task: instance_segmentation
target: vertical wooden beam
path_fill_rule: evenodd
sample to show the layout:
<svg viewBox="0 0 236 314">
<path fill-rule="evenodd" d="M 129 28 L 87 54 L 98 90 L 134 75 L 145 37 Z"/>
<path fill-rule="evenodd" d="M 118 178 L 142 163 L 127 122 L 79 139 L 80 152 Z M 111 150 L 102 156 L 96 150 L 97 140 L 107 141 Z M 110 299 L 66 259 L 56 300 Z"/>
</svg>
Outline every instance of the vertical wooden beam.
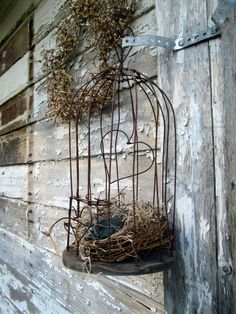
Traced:
<svg viewBox="0 0 236 314">
<path fill-rule="evenodd" d="M 165 273 L 164 277 L 165 295 L 165 309 L 168 314 L 201 313 L 218 313 L 217 265 L 215 221 L 215 181 L 212 132 L 211 87 L 208 46 L 207 42 L 188 48 L 188 49 L 173 53 L 167 51 L 160 48 L 158 54 L 158 81 L 161 87 L 166 91 L 174 105 L 177 119 L 178 148 L 177 195 L 176 236 L 176 262 L 173 268 Z M 175 38 L 202 30 L 207 26 L 207 14 L 206 1 L 170 0 L 163 1 L 157 0 L 156 4 L 158 35 Z"/>
<path fill-rule="evenodd" d="M 236 313 L 235 292 L 236 294 L 236 275 L 235 271 L 236 267 L 236 242 L 235 238 L 236 222 L 236 212 L 235 208 L 236 200 L 236 191 L 235 187 L 236 179 L 236 149 L 235 122 L 236 118 L 235 97 L 236 75 L 236 55 L 235 51 L 236 39 L 236 9 L 231 14 L 228 22 L 224 25 L 222 35 L 220 39 L 209 42 L 209 48 L 211 75 L 212 105 L 214 136 L 215 171 L 216 187 L 216 198 L 217 246 L 218 277 L 219 295 L 219 313 L 225 314 L 228 313 Z M 218 1 L 212 0 L 208 2 L 208 14 L 209 18 L 213 11 L 217 5 Z"/>
</svg>

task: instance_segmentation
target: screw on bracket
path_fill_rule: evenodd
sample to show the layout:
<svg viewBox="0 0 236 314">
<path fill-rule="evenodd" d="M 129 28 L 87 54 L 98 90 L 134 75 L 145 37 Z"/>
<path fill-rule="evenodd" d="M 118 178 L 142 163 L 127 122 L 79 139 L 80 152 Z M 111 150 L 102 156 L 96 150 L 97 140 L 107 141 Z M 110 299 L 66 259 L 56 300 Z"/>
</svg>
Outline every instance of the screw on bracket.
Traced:
<svg viewBox="0 0 236 314">
<path fill-rule="evenodd" d="M 183 49 L 189 46 L 191 46 L 210 39 L 214 37 L 222 35 L 221 34 L 221 30 L 216 28 L 217 27 L 213 27 L 204 30 L 197 33 L 195 33 L 188 37 L 175 40 L 175 45 L 173 50 L 178 50 Z"/>
<path fill-rule="evenodd" d="M 184 38 L 186 37 L 179 38 L 175 40 L 168 38 L 159 36 L 149 35 L 142 35 L 134 37 L 135 36 L 127 36 L 123 38 L 122 46 L 124 47 L 129 46 L 156 46 L 171 50 L 175 50 L 174 51 L 183 49 L 187 47 L 198 43 L 209 39 L 221 35 L 221 30 L 214 27 L 213 28 L 209 28 L 200 32 L 192 34 L 191 36 Z"/>
</svg>

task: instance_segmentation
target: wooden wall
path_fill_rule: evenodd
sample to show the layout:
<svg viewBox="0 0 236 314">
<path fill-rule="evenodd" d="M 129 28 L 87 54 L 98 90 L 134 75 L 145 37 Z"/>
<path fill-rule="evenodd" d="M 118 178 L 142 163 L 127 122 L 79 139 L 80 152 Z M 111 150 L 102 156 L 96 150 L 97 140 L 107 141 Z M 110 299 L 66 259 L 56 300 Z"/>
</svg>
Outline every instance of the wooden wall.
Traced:
<svg viewBox="0 0 236 314">
<path fill-rule="evenodd" d="M 236 313 L 235 295 L 236 291 L 236 241 L 235 237 L 236 217 L 235 203 L 236 169 L 235 102 L 236 58 L 235 47 L 236 19 L 235 10 L 224 27 L 222 37 L 173 53 L 160 48 L 135 48 L 128 64 L 153 77 L 157 74 L 159 84 L 167 93 L 175 107 L 177 122 L 178 146 L 177 214 L 176 231 L 176 262 L 173 268 L 164 274 L 165 299 L 163 295 L 162 274 L 124 277 L 99 276 L 77 273 L 66 269 L 62 264 L 60 255 L 65 247 L 65 237 L 62 226 L 58 225 L 53 234 L 59 254 L 54 254 L 51 245 L 42 233 L 57 219 L 66 215 L 69 194 L 68 167 L 68 130 L 66 125 L 56 125 L 46 116 L 47 106 L 46 79 L 42 70 L 42 62 L 44 50 L 55 46 L 55 29 L 63 15 L 66 0 L 54 1 L 47 0 L 19 1 L 0 26 L 0 241 L 0 311 L 14 313 L 153 313 L 164 313 L 164 306 L 167 314 L 218 313 Z M 139 0 L 134 25 L 135 34 L 156 34 L 174 38 L 201 30 L 212 24 L 210 17 L 218 1 Z M 93 67 L 94 51 L 83 41 L 78 55 L 70 65 L 75 80 L 86 76 Z M 148 133 L 149 118 L 144 115 L 142 127 Z M 124 123 L 129 122 L 129 116 L 124 109 L 123 116 Z M 96 122 L 93 130 L 96 138 Z M 83 149 L 86 156 L 86 145 Z"/>
<path fill-rule="evenodd" d="M 235 107 L 236 57 L 235 47 L 236 41 L 236 9 L 231 14 L 228 22 L 224 25 L 222 38 L 199 44 L 175 53 L 170 53 L 162 49 L 158 50 L 158 79 L 160 84 L 165 90 L 174 104 L 177 119 L 178 151 L 176 246 L 177 259 L 173 268 L 165 273 L 164 279 L 165 295 L 165 309 L 168 314 L 197 313 L 236 313 L 235 261 L 236 247 L 236 238 L 235 181 L 235 168 L 236 164 L 235 145 L 236 132 L 235 125 L 236 111 Z M 208 1 L 180 1 L 170 0 L 162 1 L 156 0 L 157 26 L 159 35 L 175 38 L 192 34 L 213 25 L 210 18 L 217 5 L 218 1 L 214 0 Z"/>
<path fill-rule="evenodd" d="M 18 1 L 6 19 L 7 23 L 0 24 L 0 193 L 0 274 L 1 278 L 0 297 L 0 311 L 4 313 L 121 313 L 163 313 L 163 296 L 162 273 L 142 276 L 116 277 L 95 276 L 83 273 L 78 273 L 68 270 L 62 265 L 61 256 L 66 240 L 62 225 L 57 226 L 53 235 L 59 254 L 55 255 L 49 241 L 42 233 L 57 219 L 67 215 L 69 188 L 68 139 L 68 125 L 57 125 L 47 117 L 47 104 L 46 79 L 43 70 L 43 55 L 46 49 L 55 47 L 55 30 L 63 15 L 66 1 L 37 0 L 39 1 Z M 133 27 L 136 33 L 156 33 L 155 1 L 139 0 Z M 146 49 L 136 48 L 128 62 L 130 66 L 135 67 L 150 76 L 156 77 L 156 49 Z M 75 80 L 86 76 L 93 65 L 94 52 L 87 42 L 82 42 L 77 56 L 71 63 L 71 70 Z M 148 133 L 149 115 L 144 112 L 142 126 L 144 132 Z M 124 108 L 122 115 L 124 123 L 129 121 L 129 115 Z M 94 122 L 94 139 L 99 129 Z M 99 179 L 99 163 L 95 174 Z M 83 149 L 86 157 L 86 145 Z"/>
</svg>

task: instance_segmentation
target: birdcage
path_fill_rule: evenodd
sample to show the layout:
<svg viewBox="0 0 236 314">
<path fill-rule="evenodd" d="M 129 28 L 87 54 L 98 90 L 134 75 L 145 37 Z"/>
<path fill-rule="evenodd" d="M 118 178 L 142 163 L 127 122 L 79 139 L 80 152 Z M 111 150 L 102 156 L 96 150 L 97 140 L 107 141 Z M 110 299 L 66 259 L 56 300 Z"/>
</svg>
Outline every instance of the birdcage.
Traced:
<svg viewBox="0 0 236 314">
<path fill-rule="evenodd" d="M 176 195 L 176 131 L 174 111 L 171 103 L 167 96 L 153 80 L 135 70 L 124 68 L 124 59 L 116 66 L 112 66 L 96 75 L 75 93 L 74 98 L 77 104 L 76 119 L 70 122 L 69 129 L 70 175 L 71 191 L 68 220 L 65 224 L 67 231 L 67 247 L 63 254 L 63 262 L 67 267 L 80 271 L 88 270 L 93 273 L 102 272 L 108 274 L 139 274 L 159 271 L 170 266 L 173 260 L 174 227 Z"/>
</svg>

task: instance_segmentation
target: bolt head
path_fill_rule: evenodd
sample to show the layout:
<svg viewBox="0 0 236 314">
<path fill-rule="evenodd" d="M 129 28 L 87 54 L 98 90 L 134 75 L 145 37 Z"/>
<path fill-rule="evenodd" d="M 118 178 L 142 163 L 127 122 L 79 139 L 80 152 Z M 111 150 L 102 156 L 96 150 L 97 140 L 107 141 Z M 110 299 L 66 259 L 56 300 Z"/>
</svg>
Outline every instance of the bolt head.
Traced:
<svg viewBox="0 0 236 314">
<path fill-rule="evenodd" d="M 184 44 L 185 43 L 184 39 L 180 39 L 178 43 L 180 47 L 181 45 L 181 48 Z"/>
</svg>

